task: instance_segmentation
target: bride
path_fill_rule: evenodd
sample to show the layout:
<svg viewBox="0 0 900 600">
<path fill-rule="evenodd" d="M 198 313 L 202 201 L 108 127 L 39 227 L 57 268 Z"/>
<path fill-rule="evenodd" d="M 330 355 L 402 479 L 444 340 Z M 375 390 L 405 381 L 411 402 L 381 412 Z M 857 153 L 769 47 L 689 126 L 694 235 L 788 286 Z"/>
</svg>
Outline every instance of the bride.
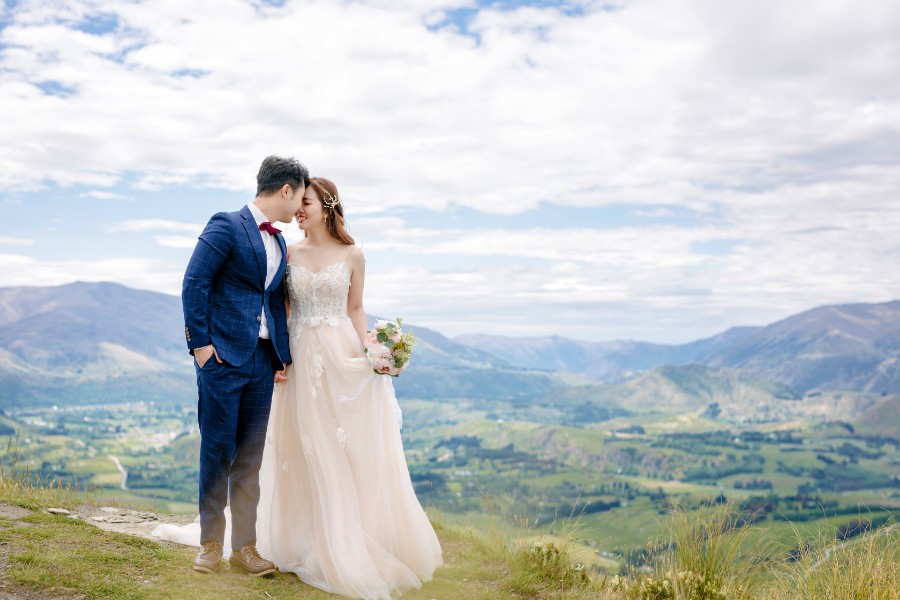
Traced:
<svg viewBox="0 0 900 600">
<path fill-rule="evenodd" d="M 429 580 L 441 561 L 441 550 L 434 532 L 415 495 L 404 456 L 399 429 L 400 414 L 390 377 L 375 374 L 363 351 L 367 320 L 363 307 L 364 257 L 344 228 L 343 208 L 335 185 L 325 178 L 312 178 L 296 217 L 306 237 L 290 247 L 286 286 L 290 302 L 289 333 L 293 362 L 274 394 L 260 478 L 261 496 L 257 529 L 260 548 L 282 570 L 291 570 L 310 585 L 347 596 L 370 599 L 389 598 Z"/>
<path fill-rule="evenodd" d="M 312 178 L 295 217 L 306 238 L 289 247 L 286 286 L 290 303 L 289 335 L 293 363 L 276 381 L 260 475 L 261 498 L 258 509 L 257 536 L 260 553 L 270 558 L 281 571 L 293 571 L 304 582 L 327 591 L 355 598 L 390 599 L 429 580 L 442 561 L 442 552 L 436 536 L 415 495 L 404 456 L 399 428 L 400 413 L 390 376 L 376 375 L 362 350 L 367 328 L 363 303 L 365 259 L 344 227 L 343 208 L 335 185 L 326 178 Z"/>
</svg>

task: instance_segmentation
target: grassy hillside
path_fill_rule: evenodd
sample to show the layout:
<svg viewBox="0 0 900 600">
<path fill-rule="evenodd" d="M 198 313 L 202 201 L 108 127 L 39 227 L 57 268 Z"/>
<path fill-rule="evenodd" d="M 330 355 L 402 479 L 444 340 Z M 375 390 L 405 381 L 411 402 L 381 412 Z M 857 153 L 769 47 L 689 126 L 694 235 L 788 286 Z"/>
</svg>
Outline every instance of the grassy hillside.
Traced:
<svg viewBox="0 0 900 600">
<path fill-rule="evenodd" d="M 658 528 L 659 517 L 670 504 L 694 505 L 706 498 L 722 497 L 766 507 L 765 518 L 756 523 L 784 538 L 787 522 L 840 525 L 861 511 L 900 507 L 896 438 L 872 436 L 854 429 L 854 422 L 801 420 L 785 424 L 760 423 L 741 426 L 699 414 L 627 416 L 588 426 L 506 420 L 515 413 L 511 404 L 462 401 L 455 403 L 421 400 L 404 402 L 404 447 L 417 493 L 422 502 L 466 523 L 482 513 L 487 498 L 511 536 L 527 534 L 517 529 L 517 518 L 544 526 L 560 516 L 583 513 L 583 523 L 592 530 L 596 550 L 614 554 L 606 557 L 621 568 Z M 90 487 L 97 499 L 126 503 L 141 503 L 163 512 L 193 513 L 196 507 L 198 438 L 195 412 L 173 406 L 138 404 L 38 410 L 12 418 L 0 418 L 6 432 L 18 431 L 21 462 L 43 481 Z M 536 417 L 553 407 L 531 407 Z M 127 473 L 125 490 L 120 465 Z M 9 462 L 0 455 L 0 466 Z"/>
<path fill-rule="evenodd" d="M 171 599 L 266 598 L 320 599 L 336 597 L 304 584 L 292 573 L 278 573 L 268 578 L 253 578 L 228 570 L 213 576 L 196 574 L 190 567 L 196 549 L 134 535 L 100 528 L 89 515 L 99 514 L 92 496 L 65 486 L 36 485 L 27 470 L 21 471 L 17 465 L 0 473 L 0 598 L 88 598 Z M 533 565 L 533 544 L 510 543 L 490 527 L 477 532 L 470 527 L 433 523 L 443 549 L 444 564 L 421 589 L 408 591 L 402 598 L 409 600 L 468 598 L 474 600 L 513 600 L 524 596 L 541 597 L 559 592 L 574 600 L 594 598 L 603 590 L 598 582 L 590 582 L 585 571 L 565 549 L 572 541 L 552 536 L 542 536 L 543 543 L 558 550 L 552 564 Z M 166 522 L 168 515 L 142 512 L 144 518 Z M 106 506 L 114 512 L 124 510 Z"/>
<path fill-rule="evenodd" d="M 857 531 L 847 530 L 846 540 L 836 540 L 827 527 L 797 539 L 804 541 L 788 560 L 775 560 L 762 541 L 750 539 L 745 513 L 736 513 L 729 504 L 691 511 L 676 510 L 662 519 L 661 535 L 648 537 L 643 568 L 616 576 L 604 571 L 602 564 L 587 562 L 592 553 L 577 519 L 563 522 L 554 535 L 536 533 L 508 541 L 489 527 L 476 529 L 435 523 L 446 563 L 422 589 L 403 594 L 406 600 L 462 598 L 492 600 L 535 598 L 630 600 L 687 600 L 849 598 L 896 599 L 900 584 L 900 528 L 889 520 L 878 530 L 871 521 L 860 521 Z M 7 473 L 0 476 L 0 595 L 15 598 L 248 598 L 253 597 L 314 599 L 334 597 L 301 583 L 293 574 L 280 573 L 258 580 L 228 571 L 212 576 L 195 574 L 189 567 L 195 550 L 141 537 L 103 530 L 78 514 L 90 499 L 63 487 L 45 488 L 28 484 L 26 479 Z M 73 510 L 71 515 L 49 514 L 49 506 Z"/>
<path fill-rule="evenodd" d="M 786 402 L 797 399 L 797 394 L 785 386 L 732 370 L 711 368 L 698 365 L 666 366 L 640 375 L 626 382 L 613 385 L 598 385 L 569 388 L 556 396 L 559 401 L 585 401 L 602 406 L 618 407 L 630 412 L 685 413 L 700 413 L 714 403 L 718 405 L 717 416 L 734 421 L 759 420 L 772 420 L 783 417 L 791 410 Z"/>
<path fill-rule="evenodd" d="M 864 434 L 900 439 L 900 396 L 883 396 L 879 401 L 862 412 L 853 422 L 857 430 Z"/>
</svg>

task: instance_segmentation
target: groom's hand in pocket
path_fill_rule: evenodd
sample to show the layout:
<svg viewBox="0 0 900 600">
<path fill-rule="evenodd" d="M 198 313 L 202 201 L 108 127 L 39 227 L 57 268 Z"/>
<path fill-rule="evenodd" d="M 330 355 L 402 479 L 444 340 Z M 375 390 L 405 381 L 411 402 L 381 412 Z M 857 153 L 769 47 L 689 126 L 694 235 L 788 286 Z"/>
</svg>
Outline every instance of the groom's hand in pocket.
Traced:
<svg viewBox="0 0 900 600">
<path fill-rule="evenodd" d="M 280 371 L 276 371 L 274 375 L 274 383 L 278 384 L 286 382 L 288 378 L 286 370 L 287 366 L 283 364 L 283 369 Z"/>
<path fill-rule="evenodd" d="M 218 356 L 213 345 L 209 345 L 194 350 L 194 356 L 200 369 L 202 369 L 207 361 L 213 356 L 214 356 L 217 362 L 221 363 L 222 361 Z"/>
</svg>

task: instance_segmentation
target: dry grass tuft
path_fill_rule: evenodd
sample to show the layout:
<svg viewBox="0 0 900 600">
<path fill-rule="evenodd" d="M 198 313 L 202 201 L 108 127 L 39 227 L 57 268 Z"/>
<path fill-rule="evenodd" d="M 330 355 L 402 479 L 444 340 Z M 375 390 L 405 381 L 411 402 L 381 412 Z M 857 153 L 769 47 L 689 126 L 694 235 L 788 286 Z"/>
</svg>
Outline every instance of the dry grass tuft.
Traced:
<svg viewBox="0 0 900 600">
<path fill-rule="evenodd" d="M 832 528 L 823 528 L 814 540 L 801 543 L 792 560 L 784 563 L 766 591 L 766 597 L 775 600 L 799 599 L 804 598 L 878 600 L 900 600 L 900 524 L 892 521 L 882 528 L 865 533 L 851 540 L 839 541 Z"/>
</svg>

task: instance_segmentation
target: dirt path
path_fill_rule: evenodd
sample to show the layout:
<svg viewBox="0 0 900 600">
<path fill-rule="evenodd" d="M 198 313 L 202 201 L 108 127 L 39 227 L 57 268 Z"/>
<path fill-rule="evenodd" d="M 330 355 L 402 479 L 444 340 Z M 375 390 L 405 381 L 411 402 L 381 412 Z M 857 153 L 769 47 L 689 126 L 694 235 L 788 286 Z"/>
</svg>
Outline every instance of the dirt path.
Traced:
<svg viewBox="0 0 900 600">
<path fill-rule="evenodd" d="M 128 477 L 128 473 L 119 460 L 116 456 L 110 455 L 108 456 L 116 466 L 120 473 L 122 477 L 120 488 L 124 491 L 128 491 L 127 482 Z"/>
<path fill-rule="evenodd" d="M 183 525 L 193 522 L 196 517 L 189 515 L 169 515 L 152 512 L 140 511 L 124 508 L 104 506 L 79 505 L 72 513 L 78 517 L 102 529 L 158 540 L 150 535 L 155 528 L 164 523 Z"/>
</svg>

